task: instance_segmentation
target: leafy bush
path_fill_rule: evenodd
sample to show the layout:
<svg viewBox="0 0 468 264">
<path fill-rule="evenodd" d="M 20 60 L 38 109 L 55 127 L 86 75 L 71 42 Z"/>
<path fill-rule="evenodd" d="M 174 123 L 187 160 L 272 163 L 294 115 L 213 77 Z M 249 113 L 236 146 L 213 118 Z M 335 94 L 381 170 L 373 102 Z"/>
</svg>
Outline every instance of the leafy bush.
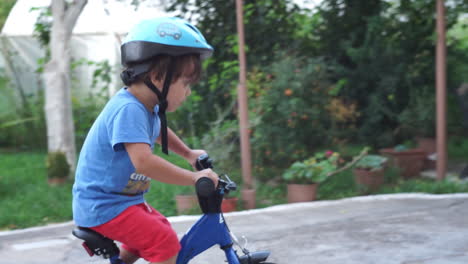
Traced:
<svg viewBox="0 0 468 264">
<path fill-rule="evenodd" d="M 63 152 L 50 152 L 47 157 L 46 166 L 47 170 L 48 178 L 65 178 L 69 176 L 70 172 L 70 165 L 69 165 L 65 155 Z"/>
<path fill-rule="evenodd" d="M 8 79 L 4 77 L 0 77 L 0 91 L 3 95 L 0 99 L 0 147 L 24 149 L 31 148 L 44 148 L 46 145 L 46 132 L 44 112 L 43 109 L 44 101 L 42 93 L 34 96 L 23 94 L 22 88 L 13 89 Z"/>
<path fill-rule="evenodd" d="M 231 103 L 237 99 L 235 91 L 238 83 L 239 66 L 238 59 L 238 41 L 235 11 L 235 1 L 225 1 L 211 0 L 201 1 L 179 0 L 169 0 L 168 5 L 168 11 L 179 12 L 181 17 L 190 18 L 197 17 L 196 24 L 207 40 L 214 48 L 216 54 L 204 62 L 206 78 L 192 89 L 201 100 L 191 102 L 195 107 L 183 107 L 174 114 L 182 120 L 177 123 L 177 128 L 183 130 L 184 134 L 193 138 L 195 136 L 200 137 L 209 130 L 210 123 L 218 119 L 217 112 L 212 109 L 231 109 Z M 291 0 L 282 1 L 268 0 L 246 0 L 244 4 L 244 15 L 247 65 L 252 68 L 269 65 L 275 58 L 273 54 L 288 49 L 295 49 L 299 39 L 302 35 L 296 34 L 297 30 L 302 30 L 304 21 L 300 20 L 299 9 Z M 230 120 L 237 119 L 234 112 L 226 118 Z"/>
<path fill-rule="evenodd" d="M 318 59 L 309 59 L 285 56 L 272 65 L 262 78 L 256 75 L 257 84 L 250 82 L 249 90 L 257 85 L 259 88 L 253 90 L 254 94 L 250 101 L 251 105 L 251 116 L 257 118 L 252 128 L 252 144 L 256 159 L 259 164 L 284 168 L 296 160 L 304 159 L 312 154 L 319 147 L 327 143 L 330 138 L 328 131 L 329 125 L 329 114 L 325 109 L 331 98 L 329 93 L 333 88 L 329 80 L 330 67 Z"/>
<path fill-rule="evenodd" d="M 435 137 L 435 124 L 436 108 L 435 91 L 431 89 L 420 90 L 414 90 L 411 97 L 408 105 L 400 114 L 398 118 L 400 122 L 400 132 L 406 134 L 406 138 L 425 137 Z"/>
<path fill-rule="evenodd" d="M 82 98 L 80 99 L 76 97 L 72 97 L 73 111 L 74 122 L 75 132 L 75 141 L 77 145 L 78 152 L 81 148 L 87 135 L 89 130 L 101 111 L 105 104 L 107 97 L 98 95 L 91 95 L 87 98 Z"/>
<path fill-rule="evenodd" d="M 237 174 L 239 170 L 240 160 L 240 149 L 239 147 L 240 143 L 238 121 L 236 120 L 227 120 L 223 121 L 214 122 L 209 132 L 204 134 L 201 140 L 201 143 L 204 148 L 214 160 L 214 167 L 217 172 L 227 172 L 232 179 L 240 184 L 240 178 Z"/>
<path fill-rule="evenodd" d="M 432 133 L 430 128 L 425 128 L 430 122 L 432 108 L 424 109 L 424 105 L 429 106 L 434 102 L 432 93 L 418 101 L 418 97 L 427 92 L 435 92 L 435 63 L 434 18 L 435 2 L 428 0 L 416 0 L 391 2 L 385 1 L 363 1 L 354 3 L 331 0 L 326 0 L 321 3 L 317 16 L 319 16 L 318 25 L 312 28 L 314 36 L 319 40 L 311 52 L 325 57 L 329 61 L 339 64 L 333 77 L 347 81 L 338 95 L 357 103 L 358 109 L 362 114 L 358 121 L 359 131 L 357 139 L 377 147 L 392 145 L 414 135 L 415 131 L 405 131 L 400 128 L 400 118 L 404 118 L 406 123 L 411 125 L 410 117 L 423 122 L 425 133 Z M 466 81 L 466 74 L 461 74 L 466 67 L 466 49 L 450 36 L 447 41 L 448 57 L 448 87 L 458 87 L 461 81 Z M 446 5 L 446 21 L 448 31 L 456 23 L 460 15 L 467 12 L 467 1 L 455 0 L 450 6 Z M 463 31 L 458 31 L 459 41 L 465 35 Z M 423 110 L 419 116 L 410 116 L 415 112 Z"/>
<path fill-rule="evenodd" d="M 448 146 L 447 144 L 448 151 L 448 155 L 450 159 L 459 160 L 468 160 L 468 138 L 466 137 L 455 136 L 448 139 Z"/>
</svg>

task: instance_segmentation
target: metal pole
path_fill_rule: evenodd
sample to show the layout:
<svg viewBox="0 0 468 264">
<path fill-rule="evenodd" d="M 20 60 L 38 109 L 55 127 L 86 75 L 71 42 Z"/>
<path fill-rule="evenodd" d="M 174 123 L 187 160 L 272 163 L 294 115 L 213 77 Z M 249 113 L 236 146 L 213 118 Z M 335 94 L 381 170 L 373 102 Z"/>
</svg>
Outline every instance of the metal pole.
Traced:
<svg viewBox="0 0 468 264">
<path fill-rule="evenodd" d="M 246 59 L 244 45 L 244 35 L 243 12 L 243 5 L 242 0 L 236 0 L 236 14 L 238 37 L 239 53 L 238 51 L 239 67 L 238 101 L 239 111 L 240 137 L 241 137 L 241 157 L 242 165 L 243 187 L 243 193 L 242 193 L 246 208 L 251 209 L 255 207 L 255 194 L 252 190 L 253 188 L 251 170 L 251 158 L 249 134 L 248 105 L 246 82 Z"/>
<path fill-rule="evenodd" d="M 445 178 L 447 167 L 447 147 L 446 142 L 447 138 L 446 123 L 446 43 L 445 38 L 446 34 L 445 29 L 445 9 L 443 0 L 436 0 L 437 21 L 436 24 L 437 39 L 436 54 L 436 104 L 437 108 L 436 119 L 436 135 L 437 157 L 436 165 L 437 173 L 437 179 L 441 180 Z"/>
</svg>

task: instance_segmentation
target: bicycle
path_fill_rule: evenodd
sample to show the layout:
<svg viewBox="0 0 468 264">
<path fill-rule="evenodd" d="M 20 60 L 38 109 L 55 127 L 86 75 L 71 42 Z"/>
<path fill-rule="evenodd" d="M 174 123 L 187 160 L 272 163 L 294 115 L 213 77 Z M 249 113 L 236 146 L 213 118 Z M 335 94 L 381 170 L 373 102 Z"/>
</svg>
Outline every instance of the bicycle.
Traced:
<svg viewBox="0 0 468 264">
<path fill-rule="evenodd" d="M 221 208 L 221 203 L 224 195 L 237 189 L 236 184 L 224 173 L 219 180 L 219 185 L 215 187 L 213 181 L 206 177 L 201 178 L 196 182 L 195 187 L 199 202 L 199 205 L 202 210 L 203 214 L 200 218 L 188 231 L 182 238 L 180 242 L 181 248 L 177 259 L 176 264 L 187 264 L 191 259 L 217 244 L 225 253 L 228 264 L 274 264 L 265 262 L 269 256 L 270 252 L 266 251 L 251 252 L 240 244 L 236 237 L 229 229 L 223 215 Z M 113 240 L 103 236 L 95 231 L 87 228 L 77 227 L 72 232 L 73 235 L 80 239 L 84 240 L 83 246 L 90 256 L 97 255 L 110 260 L 110 264 L 125 264 L 119 257 L 119 249 Z M 203 155 L 198 158 L 196 165 L 197 169 L 212 168 L 212 161 L 207 155 Z M 239 247 L 244 255 L 239 256 L 233 248 L 234 244 Z"/>
</svg>

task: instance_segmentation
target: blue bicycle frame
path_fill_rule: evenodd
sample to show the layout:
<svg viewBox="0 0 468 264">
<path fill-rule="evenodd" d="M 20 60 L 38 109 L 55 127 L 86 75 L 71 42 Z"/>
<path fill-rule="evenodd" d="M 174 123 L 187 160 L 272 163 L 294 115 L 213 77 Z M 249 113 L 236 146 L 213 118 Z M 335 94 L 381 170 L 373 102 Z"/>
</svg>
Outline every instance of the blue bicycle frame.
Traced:
<svg viewBox="0 0 468 264">
<path fill-rule="evenodd" d="M 233 242 L 231 238 L 229 230 L 226 224 L 222 213 L 211 213 L 209 214 L 204 214 L 183 237 L 180 243 L 181 243 L 182 248 L 177 259 L 177 264 L 186 264 L 193 258 L 214 245 L 218 244 L 224 251 L 229 264 L 240 264 L 238 257 L 232 246 L 233 246 Z"/>
</svg>

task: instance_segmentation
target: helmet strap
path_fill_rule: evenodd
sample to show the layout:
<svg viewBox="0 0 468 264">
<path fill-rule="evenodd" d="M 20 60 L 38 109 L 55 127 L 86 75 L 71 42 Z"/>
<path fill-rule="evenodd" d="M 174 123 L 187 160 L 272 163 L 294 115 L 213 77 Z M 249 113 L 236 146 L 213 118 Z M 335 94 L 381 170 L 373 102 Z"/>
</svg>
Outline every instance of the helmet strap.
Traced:
<svg viewBox="0 0 468 264">
<path fill-rule="evenodd" d="M 155 86 L 151 80 L 151 78 L 148 74 L 148 77 L 144 79 L 144 83 L 156 94 L 159 100 L 159 106 L 158 115 L 160 119 L 161 123 L 161 138 L 162 152 L 168 155 L 168 146 L 167 129 L 167 125 L 166 110 L 168 106 L 167 97 L 169 90 L 170 85 L 172 82 L 172 76 L 174 65 L 174 60 L 171 60 L 167 69 L 163 86 L 162 92 Z"/>
</svg>

